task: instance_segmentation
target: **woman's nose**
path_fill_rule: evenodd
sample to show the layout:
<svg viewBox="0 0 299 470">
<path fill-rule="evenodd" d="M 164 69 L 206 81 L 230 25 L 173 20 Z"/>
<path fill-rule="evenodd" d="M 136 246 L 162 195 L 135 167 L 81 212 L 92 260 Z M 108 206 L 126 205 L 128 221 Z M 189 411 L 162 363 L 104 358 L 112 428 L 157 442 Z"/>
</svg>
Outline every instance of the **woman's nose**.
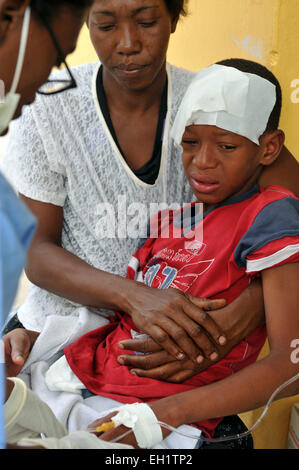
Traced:
<svg viewBox="0 0 299 470">
<path fill-rule="evenodd" d="M 135 27 L 130 25 L 123 25 L 119 30 L 118 47 L 117 49 L 119 54 L 128 55 L 136 54 L 140 52 L 141 48 L 141 42 L 137 31 Z"/>
</svg>

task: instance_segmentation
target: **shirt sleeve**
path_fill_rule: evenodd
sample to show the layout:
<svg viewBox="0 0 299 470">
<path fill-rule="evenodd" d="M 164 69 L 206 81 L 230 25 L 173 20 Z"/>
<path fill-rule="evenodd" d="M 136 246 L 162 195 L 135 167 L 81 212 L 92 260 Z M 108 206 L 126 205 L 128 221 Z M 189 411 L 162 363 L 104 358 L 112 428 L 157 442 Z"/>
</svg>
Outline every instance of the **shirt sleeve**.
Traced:
<svg viewBox="0 0 299 470">
<path fill-rule="evenodd" d="M 22 116 L 11 124 L 9 137 L 6 149 L 1 166 L 2 171 L 10 182 L 18 192 L 29 198 L 54 205 L 63 206 L 66 197 L 65 180 L 65 171 L 62 165 L 57 161 L 59 153 L 55 147 L 58 145 L 55 141 L 51 127 L 51 115 L 49 118 L 48 110 L 41 101 L 25 108 Z"/>
<path fill-rule="evenodd" d="M 255 218 L 253 222 L 241 239 L 235 251 L 234 257 L 236 264 L 240 267 L 246 268 L 246 272 L 251 275 L 260 271 L 289 262 L 299 262 L 299 200 L 292 197 L 287 197 L 270 203 L 263 208 Z"/>
</svg>

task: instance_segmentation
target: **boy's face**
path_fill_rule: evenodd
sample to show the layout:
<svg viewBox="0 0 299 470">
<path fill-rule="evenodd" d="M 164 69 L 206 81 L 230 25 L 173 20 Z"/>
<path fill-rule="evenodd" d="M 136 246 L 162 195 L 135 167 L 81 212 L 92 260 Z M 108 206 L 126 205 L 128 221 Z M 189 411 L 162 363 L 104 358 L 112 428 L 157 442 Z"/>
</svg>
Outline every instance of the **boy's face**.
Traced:
<svg viewBox="0 0 299 470">
<path fill-rule="evenodd" d="M 204 125 L 193 125 L 186 128 L 182 140 L 184 170 L 193 191 L 198 200 L 206 204 L 206 209 L 230 197 L 237 195 L 246 191 L 252 187 L 258 177 L 262 167 L 260 163 L 261 157 L 261 148 L 246 138 L 214 126 Z"/>
</svg>

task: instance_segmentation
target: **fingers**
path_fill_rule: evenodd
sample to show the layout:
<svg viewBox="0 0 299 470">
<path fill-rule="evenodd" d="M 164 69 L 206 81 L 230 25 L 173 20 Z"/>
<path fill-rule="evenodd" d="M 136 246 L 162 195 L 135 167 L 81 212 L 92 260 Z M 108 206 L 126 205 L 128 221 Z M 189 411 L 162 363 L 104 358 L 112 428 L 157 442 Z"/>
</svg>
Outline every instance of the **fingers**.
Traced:
<svg viewBox="0 0 299 470">
<path fill-rule="evenodd" d="M 180 372 L 182 366 L 179 360 L 174 362 L 166 364 L 149 370 L 146 370 L 135 368 L 130 371 L 133 375 L 136 375 L 140 377 L 145 377 L 163 381 L 169 381 L 168 378 Z M 189 369 L 190 376 L 196 375 L 194 370 L 192 373 Z"/>
<path fill-rule="evenodd" d="M 126 349 L 124 350 L 139 352 L 144 354 L 159 351 L 161 350 L 161 346 L 154 341 L 151 337 L 143 337 L 139 338 L 131 339 L 121 341 L 118 345 L 120 349 Z"/>
<path fill-rule="evenodd" d="M 188 295 L 189 299 L 198 307 L 206 311 L 210 311 L 215 310 L 222 308 L 226 305 L 226 300 L 224 299 L 212 299 L 195 297 L 189 294 Z"/>
<path fill-rule="evenodd" d="M 215 344 L 223 345 L 226 344 L 226 338 L 222 330 L 211 316 L 204 310 L 198 308 L 198 306 L 193 304 L 193 297 L 192 299 L 192 303 L 189 302 L 184 304 L 184 310 L 187 315 L 194 320 L 194 321 L 200 328 L 198 332 L 200 335 L 204 332 L 208 333 L 209 336 L 214 340 Z M 196 333 L 196 326 L 195 328 L 195 335 Z M 193 335 L 190 336 L 194 339 Z M 223 308 L 223 302 L 221 302 Z M 207 335 L 205 339 L 208 339 Z M 198 344 L 197 340 L 195 344 Z M 204 346 L 199 347 L 205 347 Z"/>
<path fill-rule="evenodd" d="M 18 365 L 23 365 L 28 356 L 30 349 L 31 344 L 30 339 L 26 331 L 22 329 L 16 329 L 4 336 L 3 339 L 5 347 L 5 353 L 6 357 L 10 356 L 9 357 L 11 361 Z"/>
<path fill-rule="evenodd" d="M 118 360 L 119 364 L 129 366 L 127 367 L 139 368 L 143 370 L 147 370 L 152 369 L 165 364 L 172 362 L 177 361 L 175 358 L 165 351 L 163 350 L 158 352 L 145 355 L 131 354 L 118 356 Z"/>
</svg>

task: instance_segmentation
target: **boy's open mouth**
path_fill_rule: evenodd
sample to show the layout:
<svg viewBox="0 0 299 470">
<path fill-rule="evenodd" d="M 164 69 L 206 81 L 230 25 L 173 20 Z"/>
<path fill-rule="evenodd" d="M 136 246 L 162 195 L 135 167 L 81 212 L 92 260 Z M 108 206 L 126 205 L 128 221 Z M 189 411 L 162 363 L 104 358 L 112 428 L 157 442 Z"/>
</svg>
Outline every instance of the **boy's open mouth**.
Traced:
<svg viewBox="0 0 299 470">
<path fill-rule="evenodd" d="M 213 181 L 209 178 L 205 177 L 197 177 L 195 178 L 191 176 L 191 184 L 196 191 L 207 194 L 214 192 L 220 186 L 220 182 Z"/>
</svg>

